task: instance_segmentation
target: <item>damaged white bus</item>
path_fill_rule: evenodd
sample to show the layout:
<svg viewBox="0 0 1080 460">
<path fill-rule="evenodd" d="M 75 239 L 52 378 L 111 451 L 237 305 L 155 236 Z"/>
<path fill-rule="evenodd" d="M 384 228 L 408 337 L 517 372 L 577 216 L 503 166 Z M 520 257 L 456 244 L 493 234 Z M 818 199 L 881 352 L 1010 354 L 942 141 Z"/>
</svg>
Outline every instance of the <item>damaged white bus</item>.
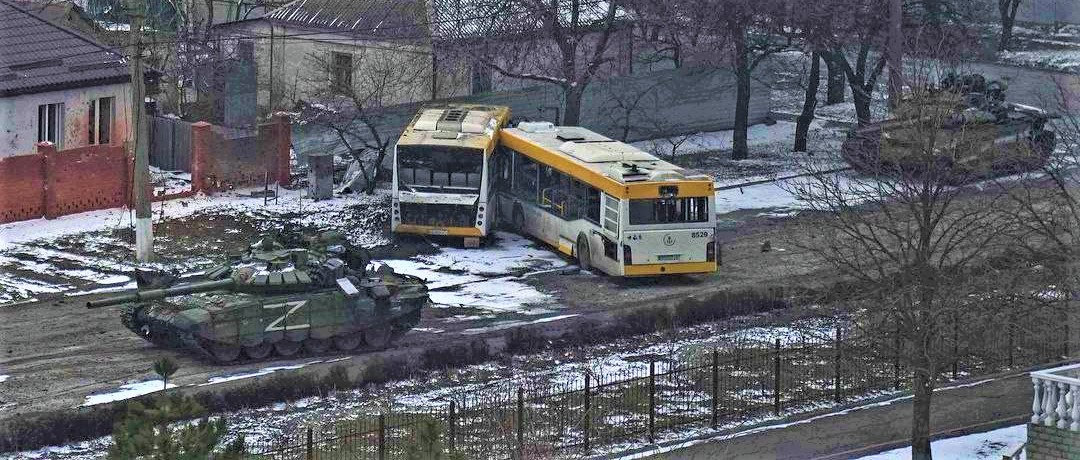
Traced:
<svg viewBox="0 0 1080 460">
<path fill-rule="evenodd" d="M 492 227 L 491 213 L 488 208 L 493 196 L 494 188 L 491 183 L 492 157 L 497 145 L 500 130 L 509 119 L 510 111 L 507 107 L 458 104 L 423 107 L 406 127 L 394 149 L 393 167 L 391 232 L 462 237 L 465 247 L 478 247 Z"/>
</svg>

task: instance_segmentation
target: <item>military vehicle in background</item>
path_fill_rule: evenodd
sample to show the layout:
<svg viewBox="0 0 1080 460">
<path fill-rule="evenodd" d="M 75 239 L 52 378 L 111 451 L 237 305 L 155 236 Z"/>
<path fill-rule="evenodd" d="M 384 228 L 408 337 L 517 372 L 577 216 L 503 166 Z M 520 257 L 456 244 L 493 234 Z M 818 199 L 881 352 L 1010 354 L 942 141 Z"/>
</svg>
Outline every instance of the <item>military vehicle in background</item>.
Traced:
<svg viewBox="0 0 1080 460">
<path fill-rule="evenodd" d="M 250 360 L 262 360 L 274 355 L 287 358 L 304 351 L 318 355 L 332 348 L 348 353 L 359 348 L 380 349 L 419 323 L 422 309 L 430 303 L 426 287 L 420 278 L 395 273 L 386 265 L 373 270 L 365 253 L 349 249 L 336 234 L 324 234 L 308 239 L 307 248 L 288 248 L 268 236 L 228 264 L 190 276 L 138 276 L 141 286 L 137 292 L 89 302 L 88 309 L 122 304 L 121 319 L 123 325 L 156 345 L 192 351 L 219 363 L 229 363 L 245 357 Z"/>
<path fill-rule="evenodd" d="M 1054 149 L 1056 141 L 1055 133 L 1046 128 L 1051 115 L 1041 109 L 1005 101 L 1006 84 L 998 81 L 988 81 L 981 75 L 958 76 L 950 74 L 935 88 L 929 88 L 906 96 L 891 119 L 857 128 L 842 145 L 842 157 L 859 171 L 874 174 L 887 174 L 901 172 L 919 173 L 931 167 L 951 181 L 957 182 L 1039 168 L 1046 164 Z"/>
</svg>

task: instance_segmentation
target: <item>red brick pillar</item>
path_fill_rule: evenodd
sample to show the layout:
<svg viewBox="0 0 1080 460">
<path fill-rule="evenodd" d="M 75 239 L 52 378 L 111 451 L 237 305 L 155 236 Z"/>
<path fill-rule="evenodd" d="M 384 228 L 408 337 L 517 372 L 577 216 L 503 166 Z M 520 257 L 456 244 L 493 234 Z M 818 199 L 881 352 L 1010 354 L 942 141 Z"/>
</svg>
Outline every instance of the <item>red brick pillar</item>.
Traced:
<svg viewBox="0 0 1080 460">
<path fill-rule="evenodd" d="M 44 184 L 43 194 L 44 216 L 47 219 L 53 219 L 59 215 L 55 194 L 58 188 L 58 184 L 56 184 L 55 157 L 57 154 L 56 146 L 50 142 L 41 142 L 36 145 L 37 153 L 41 156 L 43 164 Z"/>
<path fill-rule="evenodd" d="M 273 124 L 274 142 L 273 140 L 274 157 L 276 161 L 276 179 L 279 184 L 286 185 L 290 183 L 290 173 L 291 123 L 289 115 L 285 113 L 279 112 L 274 114 L 272 118 Z"/>
<path fill-rule="evenodd" d="M 209 188 L 206 182 L 207 168 L 207 163 L 210 153 L 212 131 L 209 123 L 199 121 L 191 125 L 191 173 L 192 181 L 191 188 L 193 193 L 204 192 L 209 193 Z"/>
</svg>

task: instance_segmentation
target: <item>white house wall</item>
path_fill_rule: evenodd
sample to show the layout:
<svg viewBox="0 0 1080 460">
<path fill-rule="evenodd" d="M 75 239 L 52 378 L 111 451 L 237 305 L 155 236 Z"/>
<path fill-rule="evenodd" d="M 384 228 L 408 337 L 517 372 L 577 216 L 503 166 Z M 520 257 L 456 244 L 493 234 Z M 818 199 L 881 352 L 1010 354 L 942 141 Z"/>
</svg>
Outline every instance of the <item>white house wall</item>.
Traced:
<svg viewBox="0 0 1080 460">
<path fill-rule="evenodd" d="M 0 157 L 35 153 L 37 139 L 38 105 L 64 103 L 64 126 L 63 149 L 69 149 L 88 145 L 89 100 L 105 97 L 115 97 L 114 122 L 111 139 L 112 145 L 122 145 L 129 137 L 131 98 L 131 84 L 123 83 L 7 97 L 0 98 Z"/>
</svg>

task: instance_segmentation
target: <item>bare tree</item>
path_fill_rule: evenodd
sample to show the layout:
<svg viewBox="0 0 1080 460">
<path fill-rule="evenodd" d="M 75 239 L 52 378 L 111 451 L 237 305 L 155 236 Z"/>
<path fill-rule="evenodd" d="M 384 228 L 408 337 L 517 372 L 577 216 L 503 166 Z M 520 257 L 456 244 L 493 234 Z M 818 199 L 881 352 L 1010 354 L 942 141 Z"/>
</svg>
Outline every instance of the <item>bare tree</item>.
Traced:
<svg viewBox="0 0 1080 460">
<path fill-rule="evenodd" d="M 1005 51 L 1009 49 L 1009 43 L 1012 37 L 1017 12 L 1022 0 L 998 0 L 998 9 L 1000 18 L 1001 32 L 998 47 L 998 51 Z"/>
<path fill-rule="evenodd" d="M 383 43 L 377 47 L 361 48 L 347 55 L 336 53 L 312 53 L 306 58 L 313 71 L 307 86 L 313 89 L 302 106 L 301 121 L 325 127 L 332 137 L 324 147 L 331 151 L 343 151 L 347 159 L 356 162 L 363 179 L 363 190 L 367 193 L 373 192 L 378 182 L 385 177 L 380 167 L 400 131 L 399 120 L 388 110 L 388 106 L 424 99 L 430 83 L 431 56 L 412 45 Z"/>
<path fill-rule="evenodd" d="M 587 87 L 597 76 L 614 64 L 613 38 L 622 28 L 625 12 L 619 1 L 570 0 L 478 0 L 472 3 L 472 9 L 490 14 L 490 20 L 461 23 L 453 21 L 440 27 L 473 30 L 470 36 L 458 39 L 460 46 L 451 47 L 450 53 L 465 56 L 475 66 L 488 69 L 503 77 L 517 80 L 555 85 L 562 90 L 563 106 L 562 125 L 576 125 L 580 123 L 582 97 Z"/>
<path fill-rule="evenodd" d="M 1014 221 L 1008 216 L 1006 194 L 999 190 L 955 186 L 958 172 L 942 159 L 971 147 L 943 128 L 953 113 L 939 100 L 955 96 L 932 91 L 917 91 L 900 107 L 909 123 L 892 135 L 903 136 L 904 142 L 882 146 L 881 161 L 875 164 L 879 177 L 827 175 L 808 162 L 806 168 L 811 175 L 788 186 L 791 192 L 813 212 L 802 222 L 805 238 L 793 241 L 866 288 L 855 312 L 864 319 L 864 326 L 898 334 L 903 352 L 897 355 L 911 372 L 910 381 L 913 390 L 912 437 L 913 459 L 930 459 L 930 413 L 933 390 L 949 359 L 952 327 L 960 314 L 972 315 L 969 294 L 984 292 L 985 286 L 972 285 L 971 278 L 994 256 L 1001 255 L 1016 235 Z M 993 310 L 993 305 L 986 305 L 987 313 Z"/>
</svg>

